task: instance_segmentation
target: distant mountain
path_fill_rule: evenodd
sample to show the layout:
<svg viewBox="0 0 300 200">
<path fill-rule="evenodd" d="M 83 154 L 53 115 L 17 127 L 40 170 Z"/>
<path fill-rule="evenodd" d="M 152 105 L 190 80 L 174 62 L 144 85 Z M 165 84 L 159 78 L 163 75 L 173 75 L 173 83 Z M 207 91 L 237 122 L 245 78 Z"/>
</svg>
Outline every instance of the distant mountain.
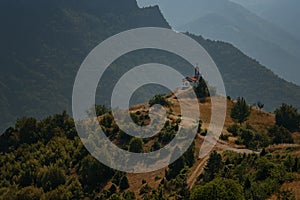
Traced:
<svg viewBox="0 0 300 200">
<path fill-rule="evenodd" d="M 261 17 L 281 27 L 290 33 L 295 37 L 297 37 L 300 41 L 300 23 L 298 23 L 294 20 L 300 18 L 300 14 L 299 10 L 300 6 L 300 1 L 298 0 L 263 0 L 265 1 L 257 0 L 251 0 L 253 1 L 245 0 L 230 0 L 232 1 L 240 4 L 244 6 Z"/>
<path fill-rule="evenodd" d="M 178 0 L 172 0 L 148 1 L 139 0 L 140 6 L 153 5 L 158 4 L 163 13 L 166 18 L 174 28 L 180 31 L 187 31 L 195 34 L 199 34 L 211 39 L 225 41 L 232 43 L 248 55 L 254 58 L 280 76 L 289 81 L 291 81 L 300 85 L 300 80 L 298 74 L 300 74 L 300 40 L 295 37 L 283 29 L 259 17 L 242 6 L 227 0 L 188 0 L 184 1 Z M 292 24 L 296 20 L 290 20 Z"/>
<path fill-rule="evenodd" d="M 116 0 L 51 0 L 1 0 L 0 5 L 0 19 L 1 23 L 0 42 L 0 108 L 1 112 L 0 119 L 0 128 L 6 128 L 18 118 L 24 116 L 31 116 L 39 118 L 66 110 L 70 113 L 71 97 L 73 84 L 77 71 L 86 55 L 97 45 L 102 41 L 112 35 L 131 28 L 151 26 L 170 28 L 157 6 L 143 9 L 139 8 L 135 0 L 120 1 Z M 300 107 L 300 88 L 277 77 L 270 71 L 245 55 L 228 43 L 210 41 L 196 36 L 192 36 L 204 46 L 215 60 L 224 78 L 228 95 L 234 97 L 243 96 L 250 102 L 261 101 L 265 103 L 267 110 L 273 110 L 284 102 Z M 142 51 L 132 55 L 127 55 L 114 63 L 111 69 L 113 73 L 109 73 L 102 81 L 107 81 L 99 89 L 110 91 L 122 73 L 139 64 L 148 63 L 154 60 L 163 64 L 167 64 L 181 69 L 183 73 L 194 73 L 185 62 L 165 52 Z M 103 98 L 100 91 L 97 96 L 97 100 Z"/>
</svg>

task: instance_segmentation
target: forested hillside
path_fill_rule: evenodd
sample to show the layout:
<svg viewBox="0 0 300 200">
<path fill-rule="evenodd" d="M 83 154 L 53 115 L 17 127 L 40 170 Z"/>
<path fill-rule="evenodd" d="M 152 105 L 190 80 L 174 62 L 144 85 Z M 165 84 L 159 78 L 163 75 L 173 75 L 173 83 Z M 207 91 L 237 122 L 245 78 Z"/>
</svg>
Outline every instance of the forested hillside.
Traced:
<svg viewBox="0 0 300 200">
<path fill-rule="evenodd" d="M 0 4 L 0 19 L 2 26 L 0 34 L 0 87 L 1 91 L 0 98 L 0 107 L 1 113 L 0 117 L 1 129 L 6 128 L 18 118 L 24 116 L 43 117 L 66 110 L 70 113 L 71 97 L 73 84 L 77 71 L 86 55 L 100 42 L 112 35 L 131 28 L 151 26 L 170 28 L 160 11 L 158 7 L 139 9 L 135 0 L 118 1 L 114 0 L 69 1 L 3 0 Z M 271 72 L 251 59 L 229 44 L 221 42 L 213 42 L 199 37 L 193 36 L 207 49 L 216 62 L 223 76 L 228 94 L 233 97 L 244 96 L 249 102 L 253 103 L 259 100 L 266 104 L 266 109 L 272 111 L 283 102 L 300 107 L 300 88 L 277 77 Z M 153 61 L 169 65 L 181 70 L 184 74 L 189 75 L 193 72 L 183 60 L 165 52 L 155 51 L 143 51 L 128 55 L 114 63 L 113 73 L 103 79 L 108 80 L 103 89 L 109 91 L 122 73 L 137 65 Z M 103 98 L 100 91 L 97 98 L 99 104 L 104 102 L 99 100 Z"/>
<path fill-rule="evenodd" d="M 77 135 L 73 120 L 65 112 L 48 117 L 40 121 L 29 117 L 18 120 L 14 127 L 9 128 L 0 138 L 0 199 L 6 200 L 39 199 L 51 200 L 66 199 L 132 200 L 137 199 L 153 200 L 182 199 L 198 200 L 203 199 L 234 199 L 238 200 L 247 199 L 265 200 L 272 196 L 289 199 L 295 197 L 299 181 L 300 165 L 300 149 L 299 142 L 300 114 L 292 107 L 283 104 L 276 112 L 276 123 L 272 114 L 252 108 L 249 118 L 233 124 L 232 120 L 227 118 L 224 131 L 211 154 L 201 159 L 197 159 L 200 147 L 207 132 L 205 128 L 207 112 L 203 113 L 194 142 L 180 158 L 167 167 L 157 171 L 143 174 L 133 174 L 125 173 L 108 168 L 92 157 L 85 148 Z M 150 152 L 159 149 L 170 142 L 178 130 L 180 122 L 180 117 L 176 110 L 175 98 L 169 95 L 169 98 L 163 97 L 152 99 L 157 103 L 165 102 L 170 116 L 165 124 L 164 128 L 154 137 L 142 139 L 133 137 L 120 130 L 108 109 L 101 106 L 96 106 L 99 123 L 111 141 L 121 148 L 133 152 Z M 150 123 L 147 112 L 141 112 L 139 107 L 131 108 L 131 116 L 138 125 Z M 208 98 L 199 105 L 203 112 L 210 107 Z M 240 104 L 228 100 L 228 107 L 232 114 L 235 107 Z M 293 184 L 288 189 L 284 188 L 283 184 Z"/>
</svg>

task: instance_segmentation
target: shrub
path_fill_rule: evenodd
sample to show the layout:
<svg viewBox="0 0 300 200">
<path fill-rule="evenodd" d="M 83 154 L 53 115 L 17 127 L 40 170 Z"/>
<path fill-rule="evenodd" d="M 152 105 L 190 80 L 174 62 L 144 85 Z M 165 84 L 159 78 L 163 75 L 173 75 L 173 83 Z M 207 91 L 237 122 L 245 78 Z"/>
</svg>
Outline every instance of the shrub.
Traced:
<svg viewBox="0 0 300 200">
<path fill-rule="evenodd" d="M 285 127 L 286 128 L 290 131 L 294 131 L 299 129 L 300 123 L 300 115 L 297 110 L 297 109 L 290 105 L 284 104 L 282 104 L 280 108 L 276 109 L 275 112 L 276 125 Z"/>
<path fill-rule="evenodd" d="M 250 107 L 246 102 L 244 98 L 238 98 L 236 104 L 234 104 L 231 110 L 231 115 L 230 115 L 232 119 L 236 122 L 240 123 L 241 124 L 245 121 L 247 120 L 250 115 L 251 111 Z"/>
<path fill-rule="evenodd" d="M 229 136 L 227 135 L 221 134 L 220 137 L 221 140 L 228 141 Z"/>
<path fill-rule="evenodd" d="M 238 133 L 240 126 L 237 124 L 235 124 L 227 128 L 227 131 L 232 134 L 232 135 L 236 137 L 238 134 Z"/>
<path fill-rule="evenodd" d="M 210 199 L 214 200 L 214 199 L 235 200 L 243 200 L 245 199 L 243 195 L 243 189 L 241 185 L 237 182 L 233 180 L 229 179 L 225 179 L 217 178 L 203 186 L 199 186 L 193 189 L 190 196 L 190 200 L 205 200 Z"/>
<path fill-rule="evenodd" d="M 120 182 L 120 189 L 123 190 L 130 188 L 129 187 L 129 183 L 127 178 L 125 174 L 121 179 Z"/>
<path fill-rule="evenodd" d="M 156 104 L 159 104 L 165 107 L 171 107 L 171 102 L 170 102 L 162 95 L 155 95 L 154 98 L 149 101 L 149 105 L 152 106 Z"/>
</svg>

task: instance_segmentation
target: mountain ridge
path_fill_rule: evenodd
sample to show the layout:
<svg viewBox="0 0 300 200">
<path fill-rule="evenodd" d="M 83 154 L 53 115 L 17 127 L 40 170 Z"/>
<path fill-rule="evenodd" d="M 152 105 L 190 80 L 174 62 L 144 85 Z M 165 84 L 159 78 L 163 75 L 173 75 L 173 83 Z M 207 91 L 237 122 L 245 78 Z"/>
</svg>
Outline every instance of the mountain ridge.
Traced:
<svg viewBox="0 0 300 200">
<path fill-rule="evenodd" d="M 225 41 L 233 44 L 248 55 L 254 58 L 280 76 L 287 80 L 300 85 L 300 81 L 297 75 L 300 71 L 299 67 L 300 59 L 299 55 L 300 49 L 300 40 L 296 38 L 291 34 L 282 28 L 277 26 L 270 22 L 256 15 L 241 5 L 227 0 L 202 0 L 198 1 L 194 0 L 181 1 L 177 0 L 173 1 L 166 0 L 158 1 L 145 1 L 139 0 L 139 6 L 154 5 L 159 5 L 163 13 L 172 26 L 179 31 L 186 31 L 215 40 Z"/>
</svg>

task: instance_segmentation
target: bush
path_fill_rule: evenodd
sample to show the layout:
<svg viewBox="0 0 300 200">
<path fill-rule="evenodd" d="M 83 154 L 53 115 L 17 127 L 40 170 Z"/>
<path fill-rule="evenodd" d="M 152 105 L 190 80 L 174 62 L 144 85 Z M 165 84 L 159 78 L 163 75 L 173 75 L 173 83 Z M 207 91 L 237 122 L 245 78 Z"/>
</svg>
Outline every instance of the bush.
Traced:
<svg viewBox="0 0 300 200">
<path fill-rule="evenodd" d="M 130 188 L 129 187 L 129 183 L 127 178 L 125 174 L 121 179 L 120 182 L 120 189 L 123 190 Z"/>
<path fill-rule="evenodd" d="M 231 115 L 230 115 L 232 119 L 236 122 L 240 123 L 241 124 L 245 121 L 247 120 L 251 113 L 251 111 L 250 107 L 246 102 L 244 98 L 238 98 L 236 104 L 234 104 L 231 110 Z"/>
<path fill-rule="evenodd" d="M 297 110 L 297 109 L 290 105 L 284 104 L 282 104 L 280 108 L 276 109 L 275 112 L 276 125 L 285 127 L 286 128 L 290 131 L 294 131 L 299 129 L 300 123 L 300 115 Z"/>
<path fill-rule="evenodd" d="M 143 139 L 137 138 L 132 138 L 129 144 L 129 150 L 130 152 L 139 153 L 143 152 L 144 144 L 142 140 Z"/>
<path fill-rule="evenodd" d="M 199 134 L 202 136 L 206 136 L 208 132 L 208 130 L 206 128 L 204 131 Z"/>
<path fill-rule="evenodd" d="M 193 189 L 190 196 L 190 200 L 208 200 L 206 199 L 215 200 L 221 199 L 226 200 L 243 200 L 245 199 L 243 195 L 243 189 L 241 185 L 237 182 L 233 180 L 229 179 L 225 179 L 217 178 L 203 186 L 199 186 Z"/>
<path fill-rule="evenodd" d="M 41 168 L 37 175 L 37 184 L 43 188 L 45 192 L 48 191 L 54 190 L 55 189 L 60 185 L 64 184 L 66 181 L 66 177 L 64 171 L 57 166 L 51 166 L 49 167 Z"/>
<path fill-rule="evenodd" d="M 227 135 L 221 134 L 220 137 L 221 140 L 228 141 L 229 136 Z"/>
<path fill-rule="evenodd" d="M 149 101 L 149 105 L 152 106 L 156 104 L 159 104 L 165 107 L 171 107 L 171 102 L 170 102 L 162 95 L 155 95 L 154 98 Z"/>
<path fill-rule="evenodd" d="M 29 186 L 21 189 L 17 192 L 17 196 L 16 200 L 39 200 L 43 194 L 43 190 L 41 189 L 36 188 L 32 186 Z"/>
<path fill-rule="evenodd" d="M 197 98 L 202 98 L 209 97 L 209 91 L 207 85 L 207 84 L 203 78 L 201 77 L 199 80 L 199 82 L 197 86 L 193 88 L 195 89 L 194 90 L 197 96 Z"/>
<path fill-rule="evenodd" d="M 240 126 L 237 124 L 235 124 L 227 128 L 227 131 L 232 134 L 232 135 L 236 137 L 237 135 L 238 137 L 238 133 Z"/>
<path fill-rule="evenodd" d="M 281 126 L 280 127 L 276 125 L 269 129 L 269 134 L 273 139 L 273 143 L 277 144 L 286 143 L 294 143 L 292 136 L 289 130 Z"/>
</svg>

